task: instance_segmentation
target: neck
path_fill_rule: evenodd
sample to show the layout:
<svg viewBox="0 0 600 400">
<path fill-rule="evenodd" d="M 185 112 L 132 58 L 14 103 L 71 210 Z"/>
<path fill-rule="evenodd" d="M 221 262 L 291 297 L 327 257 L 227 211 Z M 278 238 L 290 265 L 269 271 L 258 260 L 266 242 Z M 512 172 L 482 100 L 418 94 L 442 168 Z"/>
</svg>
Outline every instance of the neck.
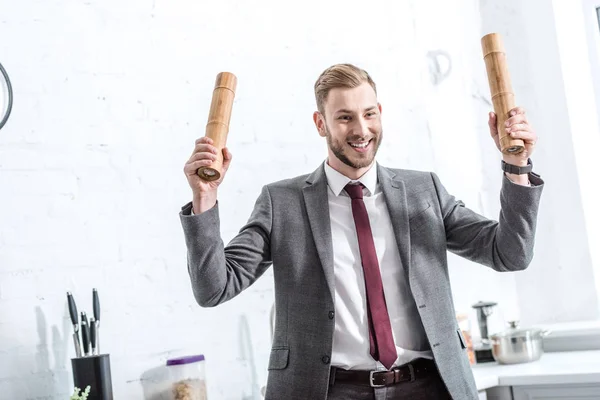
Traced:
<svg viewBox="0 0 600 400">
<path fill-rule="evenodd" d="M 356 180 L 363 176 L 373 165 L 376 162 L 374 161 L 369 165 L 365 167 L 359 168 L 355 168 L 348 165 L 342 162 L 335 157 L 330 156 L 327 161 L 328 165 L 338 172 L 352 180 Z"/>
</svg>

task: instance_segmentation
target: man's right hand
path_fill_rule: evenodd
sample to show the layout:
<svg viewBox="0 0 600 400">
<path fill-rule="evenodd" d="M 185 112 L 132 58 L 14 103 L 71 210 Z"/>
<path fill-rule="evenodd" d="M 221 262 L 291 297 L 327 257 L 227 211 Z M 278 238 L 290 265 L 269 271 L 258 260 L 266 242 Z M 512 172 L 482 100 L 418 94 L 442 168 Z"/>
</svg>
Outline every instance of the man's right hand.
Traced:
<svg viewBox="0 0 600 400">
<path fill-rule="evenodd" d="M 218 187 L 222 182 L 231 162 L 232 155 L 227 148 L 223 148 L 223 164 L 220 179 L 209 182 L 202 180 L 197 173 L 198 168 L 209 166 L 216 160 L 218 149 L 213 144 L 213 140 L 207 137 L 203 137 L 195 141 L 195 149 L 184 167 L 184 172 L 186 176 L 193 193 L 193 210 L 194 214 L 199 214 L 210 209 L 216 204 Z"/>
</svg>

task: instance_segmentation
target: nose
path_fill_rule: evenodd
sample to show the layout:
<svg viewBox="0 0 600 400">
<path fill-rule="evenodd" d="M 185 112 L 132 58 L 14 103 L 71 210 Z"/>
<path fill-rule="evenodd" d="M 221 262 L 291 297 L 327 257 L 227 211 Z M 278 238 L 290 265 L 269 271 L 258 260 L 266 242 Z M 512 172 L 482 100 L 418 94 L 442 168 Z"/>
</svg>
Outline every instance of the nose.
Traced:
<svg viewBox="0 0 600 400">
<path fill-rule="evenodd" d="M 364 137 L 369 135 L 369 127 L 368 122 L 364 117 L 363 117 L 356 118 L 355 134 Z"/>
</svg>

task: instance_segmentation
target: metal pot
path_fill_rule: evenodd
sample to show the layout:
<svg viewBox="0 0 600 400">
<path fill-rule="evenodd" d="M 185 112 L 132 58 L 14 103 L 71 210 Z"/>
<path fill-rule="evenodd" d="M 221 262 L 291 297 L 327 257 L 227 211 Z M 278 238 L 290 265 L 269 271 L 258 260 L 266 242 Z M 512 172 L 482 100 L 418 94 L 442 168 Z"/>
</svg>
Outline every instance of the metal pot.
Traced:
<svg viewBox="0 0 600 400">
<path fill-rule="evenodd" d="M 490 335 L 490 340 L 492 347 L 492 354 L 495 360 L 501 364 L 512 364 L 532 362 L 540 359 L 543 353 L 543 338 L 548 335 L 551 331 L 533 328 L 531 329 L 518 329 L 518 321 L 509 321 L 510 328 L 507 331 Z"/>
</svg>

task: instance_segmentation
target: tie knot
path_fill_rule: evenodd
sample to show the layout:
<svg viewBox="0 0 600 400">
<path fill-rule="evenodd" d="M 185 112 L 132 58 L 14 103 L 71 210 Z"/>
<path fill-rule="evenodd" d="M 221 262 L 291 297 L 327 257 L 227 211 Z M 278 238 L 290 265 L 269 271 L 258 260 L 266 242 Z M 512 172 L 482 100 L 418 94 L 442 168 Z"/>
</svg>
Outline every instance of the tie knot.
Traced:
<svg viewBox="0 0 600 400">
<path fill-rule="evenodd" d="M 346 193 L 347 192 L 351 199 L 362 199 L 363 197 L 363 187 L 362 183 L 360 183 L 354 184 L 350 183 L 345 186 Z"/>
</svg>

